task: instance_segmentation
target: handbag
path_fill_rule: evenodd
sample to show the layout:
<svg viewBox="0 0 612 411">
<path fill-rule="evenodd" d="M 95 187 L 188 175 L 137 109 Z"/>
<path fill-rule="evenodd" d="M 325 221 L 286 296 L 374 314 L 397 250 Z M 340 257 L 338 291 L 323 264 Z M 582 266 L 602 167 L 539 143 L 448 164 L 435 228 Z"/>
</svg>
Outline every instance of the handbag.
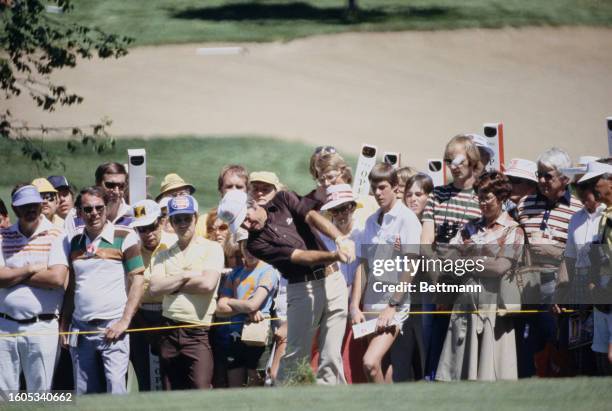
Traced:
<svg viewBox="0 0 612 411">
<path fill-rule="evenodd" d="M 262 347 L 267 345 L 270 332 L 270 320 L 271 319 L 267 318 L 257 323 L 253 322 L 245 323 L 243 327 L 241 336 L 241 340 L 245 345 L 249 346 L 253 346 Z"/>
</svg>

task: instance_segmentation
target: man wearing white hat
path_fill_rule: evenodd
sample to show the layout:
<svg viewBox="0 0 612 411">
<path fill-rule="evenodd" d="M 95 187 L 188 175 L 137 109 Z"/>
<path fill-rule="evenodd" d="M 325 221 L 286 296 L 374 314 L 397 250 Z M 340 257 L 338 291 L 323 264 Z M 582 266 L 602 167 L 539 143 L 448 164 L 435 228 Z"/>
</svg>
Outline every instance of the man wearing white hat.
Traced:
<svg viewBox="0 0 612 411">
<path fill-rule="evenodd" d="M 519 158 L 515 158 L 510 160 L 510 161 L 506 167 L 505 173 L 508 177 L 512 185 L 512 191 L 508 200 L 505 205 L 507 211 L 511 217 L 517 220 L 517 206 L 521 199 L 528 195 L 534 195 L 537 191 L 538 180 L 536 176 L 537 169 L 537 165 L 535 162 L 528 160 Z"/>
<path fill-rule="evenodd" d="M 63 245 L 64 233 L 41 215 L 41 205 L 43 201 L 37 189 L 32 184 L 14 188 L 12 195 L 12 206 L 18 220 L 14 225 L 0 231 L 0 333 L 35 334 L 8 338 L 0 338 L 0 391 L 19 390 L 19 378 L 22 371 L 25 377 L 27 389 L 30 393 L 51 390 L 54 369 L 58 351 L 58 318 L 64 295 L 64 286 L 68 272 L 68 264 Z"/>
<path fill-rule="evenodd" d="M 132 328 L 143 328 L 156 327 L 162 325 L 162 308 L 163 296 L 151 296 L 149 292 L 149 285 L 152 273 L 152 263 L 157 253 L 167 249 L 178 240 L 176 234 L 163 232 L 161 221 L 161 207 L 153 200 L 146 199 L 138 202 L 132 206 L 134 219 L 130 226 L 135 230 L 140 240 L 140 248 L 145 268 L 144 275 L 144 294 L 139 308 L 132 321 Z M 151 391 L 151 362 L 149 356 L 149 352 L 159 356 L 159 343 L 160 337 L 159 333 L 133 333 L 130 340 L 130 356 L 138 381 L 140 391 Z"/>
<path fill-rule="evenodd" d="M 287 313 L 288 330 L 287 337 L 287 350 L 279 369 L 278 380 L 284 382 L 296 368 L 300 361 L 309 361 L 312 341 L 316 331 L 320 328 L 319 339 L 320 355 L 316 381 L 321 384 L 332 384 L 345 383 L 341 352 L 342 341 L 346 326 L 348 294 L 346 284 L 337 262 L 347 263 L 354 260 L 354 243 L 340 232 L 333 224 L 314 210 L 320 202 L 286 191 L 281 191 L 264 207 L 260 206 L 243 192 L 232 190 L 226 193 L 219 206 L 218 216 L 230 224 L 231 231 L 236 232 L 240 226 L 250 232 L 246 247 L 252 255 L 274 266 L 288 280 L 287 293 L 288 306 Z M 327 251 L 310 228 L 315 228 L 335 241 L 339 251 Z"/>
<path fill-rule="evenodd" d="M 604 258 L 601 278 L 595 280 L 594 288 L 606 290 L 603 293 L 606 300 L 612 302 L 612 282 L 609 277 L 612 270 L 611 260 L 612 256 L 611 248 L 612 244 L 612 165 L 600 162 L 592 162 L 587 165 L 586 174 L 577 182 L 580 184 L 589 183 L 594 189 L 598 198 L 606 207 L 599 224 L 598 233 L 602 249 L 607 255 L 607 262 Z M 598 369 L 601 375 L 612 375 L 612 312 L 610 304 L 596 305 L 594 309 L 594 332 L 592 350 L 596 353 Z M 602 265 L 602 261 L 593 261 L 602 255 L 598 253 L 592 253 L 591 260 L 594 264 Z"/>
</svg>

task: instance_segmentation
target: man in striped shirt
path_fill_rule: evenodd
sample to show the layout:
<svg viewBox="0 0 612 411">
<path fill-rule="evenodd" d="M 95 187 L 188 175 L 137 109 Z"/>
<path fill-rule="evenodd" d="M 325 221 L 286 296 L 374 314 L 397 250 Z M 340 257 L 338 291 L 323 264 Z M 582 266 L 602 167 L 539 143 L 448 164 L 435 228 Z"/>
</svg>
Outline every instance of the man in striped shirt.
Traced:
<svg viewBox="0 0 612 411">
<path fill-rule="evenodd" d="M 464 135 L 457 135 L 450 140 L 445 149 L 444 160 L 452 174 L 453 182 L 444 186 L 435 187 L 428 200 L 423 212 L 422 225 L 421 243 L 426 245 L 434 243 L 439 244 L 449 242 L 463 226 L 467 222 L 481 217 L 481 212 L 476 194 L 473 187 L 481 166 L 479 150 L 471 137 Z M 426 378 L 433 380 L 437 369 L 438 363 L 450 317 L 449 315 L 437 315 L 433 316 L 424 316 L 423 331 L 427 355 L 426 366 Z M 425 311 L 434 310 L 436 306 L 433 301 L 425 302 L 423 306 Z"/>
<path fill-rule="evenodd" d="M 126 376 L 129 359 L 129 338 L 125 333 L 140 303 L 144 290 L 144 267 L 137 235 L 130 229 L 115 225 L 107 220 L 106 208 L 108 203 L 107 196 L 100 187 L 89 187 L 82 190 L 77 198 L 76 206 L 85 223 L 83 232 L 73 237 L 70 243 L 70 280 L 63 311 L 61 331 L 66 331 L 71 323 L 71 331 L 97 331 L 99 333 L 63 336 L 63 345 L 70 345 L 74 368 L 77 394 L 103 392 L 104 382 L 99 375 L 104 374 L 106 381 L 106 391 L 114 394 L 127 393 Z M 102 368 L 98 358 L 102 357 Z"/>
<path fill-rule="evenodd" d="M 570 193 L 569 186 L 570 178 L 562 173 L 562 169 L 571 167 L 571 160 L 566 152 L 558 148 L 551 148 L 543 153 L 538 159 L 537 163 L 538 193 L 524 197 L 518 205 L 518 214 L 519 222 L 525 231 L 530 246 L 538 265 L 547 265 L 553 268 L 557 268 L 563 255 L 568 236 L 568 228 L 571 217 L 583 207 L 582 203 Z M 541 277 L 544 295 L 551 295 L 554 290 L 555 269 Z"/>
<path fill-rule="evenodd" d="M 542 304 L 550 303 L 555 291 L 557 270 L 562 259 L 568 237 L 568 228 L 571 217 L 582 208 L 582 203 L 572 195 L 568 186 L 571 179 L 560 170 L 571 168 L 571 160 L 567 152 L 558 148 L 550 148 L 540 155 L 537 162 L 538 193 L 524 197 L 518 204 L 518 221 L 525 231 L 532 259 L 532 264 L 547 267 L 540 275 L 540 290 Z M 533 355 L 545 348 L 545 344 L 556 339 L 556 322 L 551 313 L 543 312 L 518 321 L 518 332 L 517 351 L 519 355 L 519 377 L 533 376 Z M 541 309 L 548 309 L 545 304 Z"/>
<path fill-rule="evenodd" d="M 473 187 L 480 162 L 480 156 L 477 148 L 470 137 L 459 135 L 452 138 L 446 146 L 444 160 L 451 172 L 454 182 L 444 186 L 435 187 L 428 200 L 422 216 L 423 229 L 421 239 L 422 244 L 443 243 L 448 243 L 467 221 L 480 218 L 481 213 Z"/>
<path fill-rule="evenodd" d="M 68 265 L 63 246 L 64 234 L 62 230 L 56 227 L 41 214 L 43 201 L 37 189 L 32 184 L 14 188 L 12 195 L 13 209 L 18 219 L 17 223 L 0 231 L 0 333 L 18 334 L 25 333 L 33 335 L 0 338 L 0 391 L 18 390 L 20 374 L 23 370 L 28 391 L 35 392 L 50 390 L 58 349 L 58 316 L 64 294 L 64 286 L 68 270 Z"/>
</svg>

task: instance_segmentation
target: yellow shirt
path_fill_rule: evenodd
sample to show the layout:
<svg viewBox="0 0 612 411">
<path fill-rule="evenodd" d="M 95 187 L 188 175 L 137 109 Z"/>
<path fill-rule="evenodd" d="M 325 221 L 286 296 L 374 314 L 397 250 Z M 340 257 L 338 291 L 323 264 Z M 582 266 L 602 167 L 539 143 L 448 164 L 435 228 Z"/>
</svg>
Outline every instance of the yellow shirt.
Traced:
<svg viewBox="0 0 612 411">
<path fill-rule="evenodd" d="M 141 252 L 145 267 L 144 276 L 144 294 L 141 303 L 146 304 L 161 304 L 163 301 L 163 296 L 154 297 L 149 294 L 150 280 L 152 273 L 152 262 L 157 254 L 162 251 L 166 250 L 176 242 L 178 238 L 176 234 L 172 233 L 168 233 L 162 230 L 161 239 L 157 248 L 152 252 L 141 246 Z"/>
<path fill-rule="evenodd" d="M 378 204 L 373 196 L 368 195 L 357 198 L 357 202 L 358 206 L 353 215 L 353 228 L 361 230 L 365 229 L 365 224 L 368 217 L 376 212 L 379 208 Z"/>
<path fill-rule="evenodd" d="M 154 277 L 158 275 L 171 276 L 179 275 L 186 271 L 200 272 L 210 270 L 221 272 L 224 266 L 224 255 L 221 245 L 217 243 L 195 235 L 186 250 L 181 251 L 177 242 L 167 250 L 161 251 L 155 256 L 152 273 Z M 208 324 L 212 322 L 213 315 L 216 309 L 217 292 L 219 284 L 218 281 L 213 291 L 205 294 L 191 294 L 181 292 L 163 296 L 163 316 L 176 321 L 198 324 Z"/>
</svg>

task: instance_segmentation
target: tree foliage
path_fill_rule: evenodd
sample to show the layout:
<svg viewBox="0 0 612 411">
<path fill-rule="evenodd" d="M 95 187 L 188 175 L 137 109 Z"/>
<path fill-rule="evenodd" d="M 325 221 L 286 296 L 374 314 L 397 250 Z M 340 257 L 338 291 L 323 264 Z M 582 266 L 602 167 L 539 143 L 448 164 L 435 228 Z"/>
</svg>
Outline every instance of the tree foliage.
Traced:
<svg viewBox="0 0 612 411">
<path fill-rule="evenodd" d="M 76 67 L 79 59 L 103 58 L 118 58 L 127 55 L 127 46 L 133 39 L 106 33 L 98 29 L 77 24 L 69 24 L 59 18 L 57 13 L 69 13 L 73 7 L 71 0 L 51 0 L 44 3 L 39 0 L 0 0 L 0 89 L 6 101 L 26 93 L 42 111 L 52 112 L 60 106 L 68 106 L 81 103 L 84 98 L 68 90 L 66 86 L 52 82 L 50 76 L 54 71 L 64 68 Z M 100 152 L 114 145 L 114 141 L 107 132 L 111 120 L 102 118 L 98 124 L 68 125 L 61 127 L 48 127 L 43 124 L 30 124 L 16 117 L 8 109 L 0 110 L 0 136 L 21 145 L 22 154 L 48 168 L 56 165 L 56 160 L 36 141 L 51 134 L 72 136 L 67 145 L 67 150 L 76 151 L 78 141 Z"/>
</svg>

